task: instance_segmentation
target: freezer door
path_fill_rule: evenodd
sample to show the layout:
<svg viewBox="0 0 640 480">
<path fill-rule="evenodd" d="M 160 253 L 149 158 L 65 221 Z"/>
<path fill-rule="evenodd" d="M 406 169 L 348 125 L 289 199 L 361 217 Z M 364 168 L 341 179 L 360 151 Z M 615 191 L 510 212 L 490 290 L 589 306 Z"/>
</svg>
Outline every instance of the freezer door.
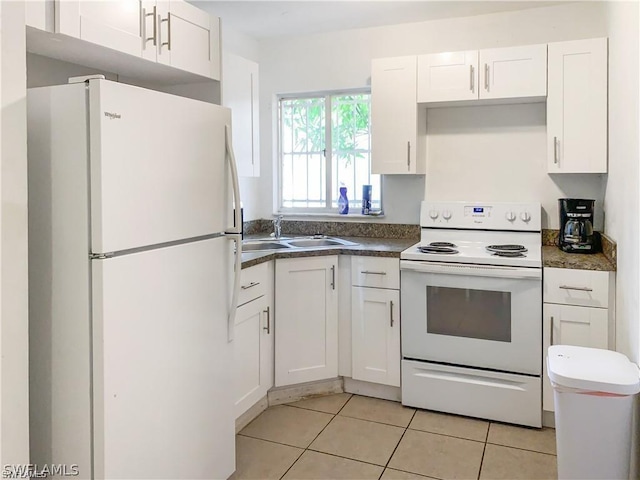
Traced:
<svg viewBox="0 0 640 480">
<path fill-rule="evenodd" d="M 225 231 L 234 222 L 230 216 L 230 187 L 228 163 L 225 159 L 225 125 L 231 125 L 231 110 L 212 104 L 104 80 L 91 80 L 89 86 L 92 252 L 105 253 L 158 244 Z"/>
<path fill-rule="evenodd" d="M 227 342 L 227 317 L 229 292 L 228 269 L 233 243 L 224 238 L 216 238 L 92 262 L 93 296 L 93 326 L 94 468 L 95 478 L 126 479 L 211 479 L 228 478 L 234 471 L 235 454 L 234 437 L 235 430 L 232 391 L 232 344 Z"/>
</svg>

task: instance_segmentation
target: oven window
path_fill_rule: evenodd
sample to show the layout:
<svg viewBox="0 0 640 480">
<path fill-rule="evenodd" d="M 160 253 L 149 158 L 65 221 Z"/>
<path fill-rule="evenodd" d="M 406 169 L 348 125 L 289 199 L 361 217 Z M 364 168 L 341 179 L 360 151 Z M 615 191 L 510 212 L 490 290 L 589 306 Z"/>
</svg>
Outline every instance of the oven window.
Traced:
<svg viewBox="0 0 640 480">
<path fill-rule="evenodd" d="M 451 288 L 447 287 L 427 286 L 427 333 L 506 342 L 511 342 L 511 292 L 506 292 Z"/>
</svg>

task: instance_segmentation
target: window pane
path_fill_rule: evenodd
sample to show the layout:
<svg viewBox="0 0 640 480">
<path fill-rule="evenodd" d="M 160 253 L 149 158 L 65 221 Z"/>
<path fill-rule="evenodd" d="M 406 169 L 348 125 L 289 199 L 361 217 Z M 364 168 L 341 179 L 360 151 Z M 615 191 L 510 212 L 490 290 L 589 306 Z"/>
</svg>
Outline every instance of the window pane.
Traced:
<svg viewBox="0 0 640 480">
<path fill-rule="evenodd" d="M 283 208 L 304 208 L 327 209 L 327 182 L 330 182 L 330 211 L 336 212 L 340 186 L 346 186 L 352 213 L 358 213 L 362 205 L 362 185 L 372 185 L 372 209 L 381 209 L 381 187 L 380 176 L 370 174 L 370 94 L 330 95 L 331 107 L 331 145 L 325 144 L 326 97 L 280 99 L 281 194 Z M 327 161 L 331 161 L 331 178 L 327 178 Z M 324 148 L 328 149 L 325 156 Z"/>
<path fill-rule="evenodd" d="M 347 195 L 353 212 L 359 212 L 362 205 L 362 185 L 372 185 L 372 208 L 381 209 L 380 198 L 380 175 L 370 175 L 370 94 L 356 94 L 352 95 L 337 95 L 332 97 L 332 164 L 335 170 L 333 176 L 335 192 L 332 203 L 333 207 L 337 209 L 337 200 L 340 186 L 346 186 L 348 190 Z"/>
<path fill-rule="evenodd" d="M 323 153 L 325 141 L 325 119 L 324 98 L 306 98 L 304 99 L 281 99 L 280 104 L 281 165 L 282 171 L 281 182 L 282 206 L 288 208 L 324 208 L 326 193 L 326 169 L 324 164 L 325 160 Z"/>
</svg>

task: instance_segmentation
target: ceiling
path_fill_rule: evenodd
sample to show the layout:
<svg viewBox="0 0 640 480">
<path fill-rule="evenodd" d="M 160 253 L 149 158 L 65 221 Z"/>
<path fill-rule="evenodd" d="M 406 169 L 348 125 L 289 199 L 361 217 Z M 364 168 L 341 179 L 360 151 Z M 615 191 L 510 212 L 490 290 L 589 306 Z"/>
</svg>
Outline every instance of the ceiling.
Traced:
<svg viewBox="0 0 640 480">
<path fill-rule="evenodd" d="M 207 0 L 189 0 L 196 6 L 222 18 L 225 25 L 257 39 L 320 33 L 340 30 L 425 21 L 447 18 L 469 16 L 547 6 L 562 3 L 558 1 L 463 1 L 451 0 L 447 1 L 425 0 L 403 1 L 313 1 L 309 0 L 287 1 L 273 1 L 267 0 L 255 1 L 235 0 L 229 1 Z"/>
</svg>

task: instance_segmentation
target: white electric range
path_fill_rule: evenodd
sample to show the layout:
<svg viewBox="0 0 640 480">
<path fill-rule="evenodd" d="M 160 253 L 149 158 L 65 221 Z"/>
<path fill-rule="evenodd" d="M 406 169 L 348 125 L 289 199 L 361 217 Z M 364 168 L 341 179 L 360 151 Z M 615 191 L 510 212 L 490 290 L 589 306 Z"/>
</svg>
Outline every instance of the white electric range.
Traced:
<svg viewBox="0 0 640 480">
<path fill-rule="evenodd" d="M 541 426 L 542 308 L 541 211 L 538 203 L 423 202 L 421 210 L 421 242 L 401 253 L 402 345 L 402 400 L 405 405 L 532 426 Z"/>
</svg>

